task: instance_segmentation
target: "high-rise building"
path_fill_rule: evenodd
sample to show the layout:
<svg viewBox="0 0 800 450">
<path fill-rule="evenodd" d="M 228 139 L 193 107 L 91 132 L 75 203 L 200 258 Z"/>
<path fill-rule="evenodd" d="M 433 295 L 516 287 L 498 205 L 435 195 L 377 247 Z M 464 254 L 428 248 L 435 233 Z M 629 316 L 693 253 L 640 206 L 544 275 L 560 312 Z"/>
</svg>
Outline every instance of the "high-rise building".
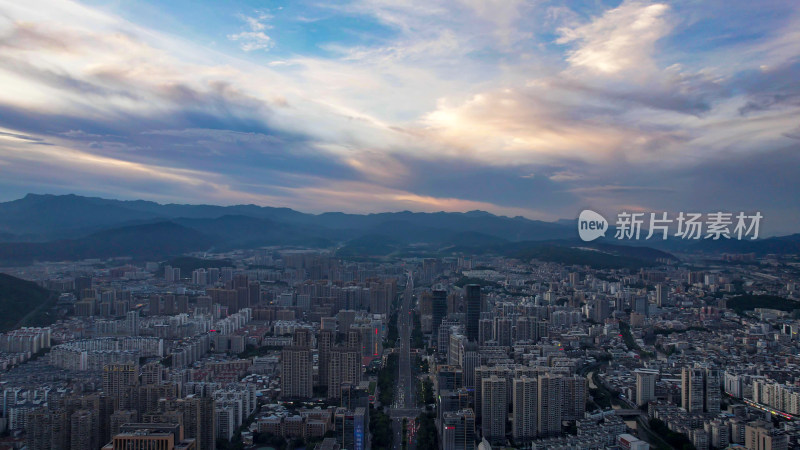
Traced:
<svg viewBox="0 0 800 450">
<path fill-rule="evenodd" d="M 512 345 L 512 332 L 513 322 L 510 317 L 495 317 L 493 325 L 493 338 L 499 345 L 508 347 Z"/>
<path fill-rule="evenodd" d="M 634 298 L 633 305 L 633 311 L 637 313 L 641 314 L 646 317 L 649 316 L 649 302 L 647 296 L 638 296 Z"/>
<path fill-rule="evenodd" d="M 341 388 L 343 384 L 358 385 L 361 380 L 361 353 L 357 347 L 351 347 L 335 347 L 330 351 L 328 361 L 328 398 L 339 398 L 341 394 Z"/>
<path fill-rule="evenodd" d="M 636 377 L 636 404 L 639 406 L 643 405 L 651 401 L 655 400 L 655 385 L 659 373 L 658 370 L 648 369 L 638 369 L 635 371 Z"/>
<path fill-rule="evenodd" d="M 539 375 L 538 382 L 538 401 L 537 416 L 538 424 L 537 429 L 539 437 L 550 437 L 559 435 L 561 431 L 563 392 L 563 378 L 553 374 L 547 373 Z"/>
<path fill-rule="evenodd" d="M 475 450 L 475 417 L 474 412 L 470 409 L 464 409 L 459 411 L 444 413 L 441 426 L 442 446 L 443 450 Z"/>
<path fill-rule="evenodd" d="M 27 413 L 27 417 L 25 431 L 27 449 L 32 450 L 67 450 L 70 448 L 67 439 L 68 434 L 67 426 L 68 424 L 66 414 L 63 410 L 57 411 L 44 408 L 39 408 L 35 410 Z"/>
<path fill-rule="evenodd" d="M 719 413 L 721 408 L 721 375 L 719 369 L 709 368 L 704 369 L 704 412 L 711 413 Z"/>
<path fill-rule="evenodd" d="M 161 296 L 157 295 L 151 295 L 149 298 L 149 307 L 148 311 L 149 316 L 153 316 L 161 314 Z"/>
<path fill-rule="evenodd" d="M 459 364 L 462 368 L 464 376 L 464 387 L 471 389 L 475 389 L 475 368 L 480 367 L 481 365 L 481 357 L 476 344 L 474 343 L 467 343 L 464 350 L 462 359 Z"/>
<path fill-rule="evenodd" d="M 538 379 L 526 376 L 513 379 L 513 409 L 512 432 L 515 444 L 520 445 L 528 442 L 536 437 L 537 433 L 537 428 L 538 384 Z"/>
<path fill-rule="evenodd" d="M 443 319 L 447 313 L 447 291 L 438 289 L 433 291 L 431 300 L 432 304 L 432 338 L 434 341 L 434 347 L 438 348 L 438 331 Z"/>
<path fill-rule="evenodd" d="M 139 382 L 139 368 L 137 364 L 112 364 L 104 366 L 102 378 L 103 384 L 103 392 L 114 401 L 115 409 L 131 409 L 130 391 L 132 387 L 138 386 Z"/>
<path fill-rule="evenodd" d="M 99 433 L 100 429 L 98 417 L 98 411 L 82 409 L 73 413 L 70 418 L 70 426 L 71 430 L 70 437 L 70 450 L 95 450 L 100 447 L 99 438 Z"/>
<path fill-rule="evenodd" d="M 521 317 L 517 319 L 516 332 L 516 341 L 528 341 L 537 342 L 542 338 L 547 336 L 548 329 L 547 328 L 548 323 L 544 321 L 541 321 L 533 317 Z"/>
<path fill-rule="evenodd" d="M 138 336 L 139 332 L 140 321 L 139 310 L 134 310 L 126 313 L 126 328 L 129 336 Z"/>
<path fill-rule="evenodd" d="M 668 290 L 664 284 L 659 283 L 655 286 L 656 302 L 657 306 L 660 308 L 668 304 Z"/>
<path fill-rule="evenodd" d="M 211 397 L 205 397 L 190 395 L 185 398 L 177 400 L 177 409 L 183 412 L 183 422 L 186 437 L 195 439 L 197 450 L 214 450 L 216 446 L 215 400 Z"/>
<path fill-rule="evenodd" d="M 466 319 L 465 328 L 467 337 L 469 341 L 477 342 L 479 337 L 479 323 L 482 303 L 481 294 L 481 286 L 476 284 L 469 284 L 464 287 L 464 294 L 466 310 Z"/>
<path fill-rule="evenodd" d="M 682 370 L 682 406 L 687 412 L 696 413 L 716 413 L 720 412 L 721 393 L 720 383 L 721 385 L 720 373 L 719 369 L 699 367 L 684 367 Z"/>
<path fill-rule="evenodd" d="M 608 318 L 611 312 L 608 299 L 604 298 L 600 298 L 593 301 L 592 310 L 592 320 L 596 322 L 601 323 L 607 318 Z"/>
<path fill-rule="evenodd" d="M 508 408 L 506 386 L 506 381 L 505 377 L 499 377 L 496 375 L 492 375 L 487 378 L 481 379 L 482 387 L 481 391 L 482 399 L 481 403 L 482 411 L 481 417 L 482 421 L 482 437 L 492 443 L 505 444 L 505 427 L 508 415 Z"/>
<path fill-rule="evenodd" d="M 310 347 L 310 332 L 304 329 L 300 329 L 295 331 L 293 339 L 293 345 L 285 347 L 282 351 L 281 362 L 281 396 L 285 398 L 307 398 L 313 396 L 313 386 L 312 359 Z"/>
<path fill-rule="evenodd" d="M 336 438 L 342 449 L 364 450 L 370 448 L 368 426 L 369 418 L 367 414 L 367 410 L 363 407 L 358 407 L 353 410 L 345 408 L 337 408 L 334 415 L 334 429 L 336 434 Z"/>
<path fill-rule="evenodd" d="M 318 353 L 318 381 L 320 385 L 328 385 L 328 371 L 331 351 L 335 342 L 336 330 L 322 329 L 319 333 L 317 341 Z"/>
<path fill-rule="evenodd" d="M 578 420 L 584 418 L 586 409 L 587 391 L 587 379 L 581 375 L 563 376 L 563 387 L 562 420 Z"/>
<path fill-rule="evenodd" d="M 682 408 L 691 413 L 703 413 L 703 393 L 704 387 L 703 372 L 701 368 L 684 367 L 681 372 Z"/>
</svg>

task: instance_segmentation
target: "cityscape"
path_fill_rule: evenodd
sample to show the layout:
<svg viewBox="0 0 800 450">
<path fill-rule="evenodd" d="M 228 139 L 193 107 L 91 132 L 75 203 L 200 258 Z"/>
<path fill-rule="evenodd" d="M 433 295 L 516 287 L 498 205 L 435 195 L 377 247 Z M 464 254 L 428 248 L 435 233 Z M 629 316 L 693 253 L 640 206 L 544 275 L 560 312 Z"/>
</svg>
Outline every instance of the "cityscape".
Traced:
<svg viewBox="0 0 800 450">
<path fill-rule="evenodd" d="M 739 243 L 746 252 L 716 251 L 701 247 L 677 251 L 566 239 L 517 241 L 508 247 L 489 244 L 490 234 L 466 238 L 411 236 L 403 246 L 382 248 L 368 235 L 334 246 L 266 245 L 197 250 L 153 260 L 138 256 L 160 254 L 161 242 L 193 234 L 188 226 L 177 232 L 147 224 L 108 229 L 89 235 L 94 246 L 84 249 L 80 239 L 23 245 L 0 243 L 5 264 L 0 275 L 5 331 L 0 334 L 3 436 L 0 445 L 33 449 L 355 449 L 604 449 L 608 448 L 787 449 L 800 445 L 800 392 L 798 365 L 800 314 L 800 248 L 795 236 Z M 109 218 L 115 208 L 142 215 L 142 203 L 77 197 L 32 195 L 0 206 L 17 209 L 19 217 L 0 219 L 7 226 L 29 214 L 58 218 L 63 225 L 82 218 L 86 206 L 101 203 Z M 436 219 L 454 231 L 515 226 L 518 233 L 543 224 L 482 213 L 450 213 L 458 222 L 452 224 L 436 214 L 414 214 L 417 223 Z M 19 263 L 28 252 L 60 254 L 64 245 L 84 259 Z M 224 214 L 235 207 L 183 206 L 175 214 Z M 118 234 L 136 245 L 131 255 L 108 256 Z M 273 228 L 278 218 L 319 217 L 258 207 L 255 212 L 273 214 Z M 390 230 L 405 213 L 385 214 L 377 229 Z M 217 231 L 242 238 L 250 227 L 231 224 Z M 54 212 L 67 203 L 76 213 L 41 213 L 44 200 Z M 577 234 L 574 222 L 554 231 Z M 150 204 L 164 215 L 175 206 Z M 371 216 L 349 216 L 353 226 Z M 256 243 L 260 227 L 245 238 Z M 276 239 L 264 232 L 262 242 Z"/>
<path fill-rule="evenodd" d="M 800 450 L 800 3 L 790 1 L 544 0 L 0 0 L 0 450 Z"/>
</svg>

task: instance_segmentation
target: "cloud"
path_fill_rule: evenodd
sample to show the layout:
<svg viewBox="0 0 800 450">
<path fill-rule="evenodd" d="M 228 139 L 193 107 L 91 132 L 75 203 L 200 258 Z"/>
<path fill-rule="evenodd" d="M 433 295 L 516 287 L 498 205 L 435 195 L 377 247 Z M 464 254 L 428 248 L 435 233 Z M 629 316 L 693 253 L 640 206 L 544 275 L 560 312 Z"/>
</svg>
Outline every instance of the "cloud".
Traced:
<svg viewBox="0 0 800 450">
<path fill-rule="evenodd" d="M 764 9 L 736 1 L 719 4 L 622 2 L 619 6 L 542 4 L 537 2 L 409 1 L 302 3 L 280 10 L 241 15 L 229 39 L 249 52 L 223 52 L 180 29 L 158 31 L 156 22 L 69 1 L 33 1 L 0 5 L 0 182 L 4 193 L 53 190 L 171 201 L 274 204 L 311 211 L 338 210 L 350 211 L 476 209 L 535 218 L 573 217 L 582 207 L 669 209 L 727 206 L 746 209 L 763 205 L 770 216 L 795 220 L 790 196 L 798 191 L 796 155 L 800 48 L 790 38 L 798 21 L 789 4 L 761 17 L 753 34 L 743 33 L 750 16 Z M 202 23 L 188 17 L 186 27 L 230 26 L 228 8 L 212 2 Z M 748 168 L 779 173 L 774 180 L 757 173 L 752 184 L 740 182 Z M 720 28 L 717 18 L 733 19 L 730 29 Z M 269 50 L 269 62 L 255 50 Z"/>
<path fill-rule="evenodd" d="M 655 43 L 669 33 L 671 26 L 665 17 L 670 7 L 665 4 L 650 4 L 634 1 L 625 1 L 618 7 L 607 11 L 601 16 L 596 18 L 589 23 L 573 28 L 566 27 L 559 29 L 560 37 L 557 42 L 561 44 L 577 44 L 568 54 L 567 60 L 573 67 L 580 68 L 607 75 L 616 75 L 624 72 L 633 75 L 638 72 L 646 74 L 656 69 L 653 57 Z"/>
<path fill-rule="evenodd" d="M 228 39 L 239 43 L 242 50 L 248 52 L 259 50 L 268 50 L 274 46 L 274 40 L 263 31 L 272 28 L 272 26 L 264 22 L 274 16 L 258 11 L 256 16 L 251 16 L 239 15 L 239 18 L 244 21 L 249 30 L 233 34 L 227 35 Z"/>
</svg>

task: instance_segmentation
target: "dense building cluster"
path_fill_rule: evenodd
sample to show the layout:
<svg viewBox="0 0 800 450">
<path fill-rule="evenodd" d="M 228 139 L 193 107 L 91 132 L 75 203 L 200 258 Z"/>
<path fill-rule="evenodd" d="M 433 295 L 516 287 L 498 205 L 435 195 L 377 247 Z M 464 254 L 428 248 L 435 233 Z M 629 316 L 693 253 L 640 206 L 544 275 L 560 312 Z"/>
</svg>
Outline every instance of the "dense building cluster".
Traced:
<svg viewBox="0 0 800 450">
<path fill-rule="evenodd" d="M 709 448 L 783 449 L 798 445 L 800 390 L 796 268 L 782 259 L 746 257 L 661 262 L 643 269 L 607 269 L 487 256 L 440 258 L 411 257 L 363 262 L 337 258 L 327 251 L 269 248 L 208 255 L 193 255 L 164 263 L 120 260 L 47 263 L 12 270 L 62 293 L 52 312 L 58 318 L 49 327 L 16 329 L 0 334 L 0 362 L 3 373 L 2 427 L 9 432 L 8 440 L 33 449 L 174 448 L 193 450 L 286 444 L 320 448 L 397 448 L 408 440 L 449 450 L 504 447 L 535 449 L 648 448 L 649 444 Z"/>
</svg>

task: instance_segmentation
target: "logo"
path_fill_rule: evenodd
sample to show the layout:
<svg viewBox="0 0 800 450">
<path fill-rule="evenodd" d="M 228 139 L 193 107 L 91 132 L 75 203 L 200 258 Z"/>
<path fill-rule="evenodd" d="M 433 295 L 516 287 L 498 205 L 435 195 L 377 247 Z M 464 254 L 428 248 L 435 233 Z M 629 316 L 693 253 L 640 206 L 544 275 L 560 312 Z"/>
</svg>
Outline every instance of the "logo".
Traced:
<svg viewBox="0 0 800 450">
<path fill-rule="evenodd" d="M 592 241 L 603 235 L 604 237 L 608 227 L 608 223 L 605 218 L 598 213 L 591 210 L 583 210 L 580 214 L 578 220 L 578 229 L 580 238 L 584 241 Z"/>
</svg>

